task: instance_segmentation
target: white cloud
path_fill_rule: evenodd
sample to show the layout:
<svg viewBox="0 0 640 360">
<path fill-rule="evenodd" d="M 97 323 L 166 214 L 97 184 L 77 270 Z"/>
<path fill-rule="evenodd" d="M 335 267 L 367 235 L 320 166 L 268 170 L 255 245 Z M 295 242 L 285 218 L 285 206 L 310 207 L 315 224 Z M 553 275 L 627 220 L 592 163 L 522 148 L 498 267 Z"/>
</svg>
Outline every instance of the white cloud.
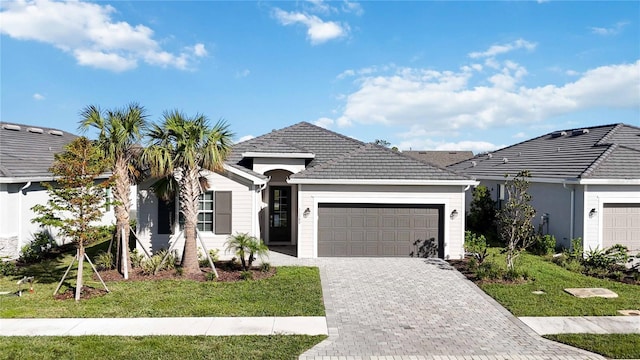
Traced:
<svg viewBox="0 0 640 360">
<path fill-rule="evenodd" d="M 500 69 L 490 73 L 479 73 L 467 66 L 455 71 L 436 71 L 428 69 L 406 68 L 395 68 L 392 73 L 363 75 L 355 79 L 358 89 L 347 95 L 342 112 L 336 115 L 336 124 L 341 127 L 357 124 L 380 124 L 412 127 L 412 133 L 424 129 L 438 129 L 442 131 L 458 131 L 462 129 L 481 129 L 518 124 L 534 125 L 552 117 L 590 109 L 603 108 L 626 108 L 637 109 L 640 105 L 640 60 L 633 63 L 601 66 L 584 72 L 574 81 L 559 85 L 553 84 L 529 87 L 521 83 L 527 71 L 523 66 L 511 61 L 500 63 Z"/>
<path fill-rule="evenodd" d="M 238 143 L 242 142 L 255 138 L 255 136 L 251 135 L 247 135 L 240 137 L 237 142 Z"/>
<path fill-rule="evenodd" d="M 364 11 L 360 3 L 353 1 L 349 1 L 345 0 L 342 5 L 342 11 L 346 13 L 353 13 L 358 16 L 361 16 L 364 12 Z"/>
<path fill-rule="evenodd" d="M 307 37 L 312 45 L 320 44 L 335 39 L 341 38 L 347 35 L 350 30 L 348 24 L 342 24 L 332 21 L 324 21 L 317 16 L 299 12 L 288 12 L 275 7 L 273 14 L 276 19 L 284 26 L 299 24 L 306 26 L 307 30 Z"/>
<path fill-rule="evenodd" d="M 566 75 L 571 76 L 576 76 L 580 75 L 580 73 L 574 70 L 572 70 L 570 69 L 565 72 Z"/>
<path fill-rule="evenodd" d="M 523 132 L 519 132 L 515 134 L 511 137 L 518 139 L 521 138 L 525 138 L 526 136 L 527 135 Z"/>
<path fill-rule="evenodd" d="M 244 69 L 244 70 L 236 72 L 236 78 L 244 78 L 250 75 L 250 70 L 248 69 Z"/>
<path fill-rule="evenodd" d="M 3 3 L 1 32 L 15 39 L 37 41 L 52 45 L 73 55 L 80 65 L 120 72 L 136 68 L 139 61 L 163 67 L 174 67 L 180 69 L 188 69 L 194 58 L 206 56 L 207 52 L 203 44 L 197 44 L 177 54 L 162 50 L 158 42 L 153 39 L 153 30 L 143 25 L 133 26 L 126 22 L 113 20 L 112 16 L 117 10 L 112 6 L 71 0 L 60 2 L 45 0 L 19 0 Z"/>
<path fill-rule="evenodd" d="M 40 101 L 40 100 L 44 100 L 45 98 L 46 97 L 38 93 L 34 93 L 33 95 L 33 99 Z"/>
<path fill-rule="evenodd" d="M 621 32 L 625 26 L 629 24 L 630 23 L 626 21 L 622 21 L 617 23 L 613 26 L 607 28 L 599 27 L 591 27 L 592 34 L 593 33 L 599 35 L 615 35 Z"/>
<path fill-rule="evenodd" d="M 323 128 L 328 129 L 334 124 L 334 120 L 331 119 L 326 117 L 322 117 L 315 121 L 314 124 L 318 126 Z"/>
<path fill-rule="evenodd" d="M 538 44 L 527 41 L 523 39 L 519 39 L 515 41 L 507 44 L 494 45 L 485 51 L 479 52 L 475 52 L 469 53 L 469 57 L 474 59 L 479 58 L 492 58 L 498 55 L 504 54 L 518 49 L 525 49 L 529 51 L 533 51 Z"/>
<path fill-rule="evenodd" d="M 397 147 L 402 150 L 412 150 L 416 151 L 421 150 L 432 150 L 455 151 L 470 151 L 477 153 L 496 150 L 505 146 L 506 145 L 497 145 L 484 141 L 462 141 L 456 142 L 436 141 L 426 138 L 415 138 L 403 141 Z"/>
</svg>

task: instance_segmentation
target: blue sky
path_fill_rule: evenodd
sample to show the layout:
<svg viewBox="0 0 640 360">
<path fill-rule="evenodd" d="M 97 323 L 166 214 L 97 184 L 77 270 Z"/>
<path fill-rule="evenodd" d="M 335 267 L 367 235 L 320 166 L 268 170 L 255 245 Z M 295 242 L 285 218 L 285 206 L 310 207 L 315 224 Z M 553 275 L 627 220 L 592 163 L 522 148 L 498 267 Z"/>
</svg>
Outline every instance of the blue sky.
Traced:
<svg viewBox="0 0 640 360">
<path fill-rule="evenodd" d="M 109 110 L 135 101 L 146 107 L 153 121 L 159 121 L 164 110 L 178 109 L 189 115 L 203 113 L 214 122 L 223 117 L 235 132 L 237 141 L 302 121 L 310 122 L 367 142 L 382 138 L 403 150 L 422 149 L 487 151 L 555 130 L 623 122 L 640 127 L 640 1 L 597 2 L 440 2 L 262 1 L 258 2 L 182 1 L 76 1 L 22 0 L 0 2 L 1 89 L 0 120 L 76 131 L 81 108 L 93 103 Z"/>
</svg>

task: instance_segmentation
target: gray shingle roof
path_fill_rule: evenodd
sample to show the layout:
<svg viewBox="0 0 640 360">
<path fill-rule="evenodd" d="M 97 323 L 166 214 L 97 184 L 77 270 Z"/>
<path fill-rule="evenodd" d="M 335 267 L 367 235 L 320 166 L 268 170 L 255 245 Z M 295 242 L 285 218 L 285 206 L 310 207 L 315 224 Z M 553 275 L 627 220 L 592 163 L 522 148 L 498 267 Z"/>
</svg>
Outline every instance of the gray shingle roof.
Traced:
<svg viewBox="0 0 640 360">
<path fill-rule="evenodd" d="M 48 170 L 54 162 L 54 154 L 63 151 L 65 145 L 74 140 L 78 136 L 55 129 L 3 122 L 0 125 L 0 176 L 5 177 L 47 177 L 52 175 Z"/>
<path fill-rule="evenodd" d="M 438 166 L 443 167 L 463 161 L 469 159 L 473 157 L 473 151 L 403 151 L 402 153 L 409 156 Z"/>
<path fill-rule="evenodd" d="M 251 152 L 279 152 L 283 151 L 312 153 L 315 157 L 307 164 L 307 169 L 290 177 L 294 179 L 354 179 L 443 180 L 468 180 L 469 178 L 439 167 L 417 160 L 383 147 L 365 143 L 306 122 L 301 122 L 294 125 L 236 144 L 227 162 L 232 166 L 250 171 L 252 165 L 250 161 L 242 158 L 242 153 Z"/>
<path fill-rule="evenodd" d="M 471 159 L 449 166 L 449 168 L 477 178 L 503 176 L 507 174 L 513 175 L 522 170 L 530 170 L 532 177 L 566 179 L 584 179 L 588 178 L 609 179 L 638 179 L 640 163 L 640 128 L 623 124 L 608 125 L 557 131 L 486 154 L 478 155 Z"/>
<path fill-rule="evenodd" d="M 468 180 L 468 178 L 448 170 L 431 165 L 398 152 L 393 151 L 382 146 L 369 143 L 341 156 L 299 173 L 291 175 L 291 179 L 357 179 L 376 180 L 380 179 L 397 180 Z"/>
</svg>

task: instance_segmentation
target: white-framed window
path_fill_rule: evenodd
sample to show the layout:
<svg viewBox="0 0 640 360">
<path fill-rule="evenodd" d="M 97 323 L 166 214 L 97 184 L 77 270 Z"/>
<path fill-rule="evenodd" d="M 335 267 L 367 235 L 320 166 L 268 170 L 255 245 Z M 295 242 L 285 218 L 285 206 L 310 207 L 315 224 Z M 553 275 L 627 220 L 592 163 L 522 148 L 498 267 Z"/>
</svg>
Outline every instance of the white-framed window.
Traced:
<svg viewBox="0 0 640 360">
<path fill-rule="evenodd" d="M 199 207 L 197 227 L 199 231 L 213 232 L 214 218 L 214 192 L 208 191 L 202 194 L 199 199 Z"/>
</svg>

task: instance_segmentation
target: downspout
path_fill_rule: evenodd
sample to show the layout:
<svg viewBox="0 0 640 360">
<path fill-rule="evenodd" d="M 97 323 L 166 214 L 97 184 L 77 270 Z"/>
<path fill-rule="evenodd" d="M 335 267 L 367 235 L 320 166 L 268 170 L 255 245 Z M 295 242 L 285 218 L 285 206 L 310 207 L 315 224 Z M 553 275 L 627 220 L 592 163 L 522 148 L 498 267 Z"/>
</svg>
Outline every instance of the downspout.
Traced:
<svg viewBox="0 0 640 360">
<path fill-rule="evenodd" d="M 573 240 L 574 236 L 575 220 L 575 186 L 572 186 L 570 196 L 570 237 L 569 241 Z M 563 181 L 563 187 L 568 190 L 567 186 L 566 181 Z"/>
<path fill-rule="evenodd" d="M 22 221 L 22 195 L 26 195 L 25 190 L 31 186 L 33 182 L 29 181 L 20 189 L 20 190 L 18 206 L 18 214 L 19 218 L 18 225 L 18 234 L 17 249 L 18 253 L 19 253 L 22 246 L 22 234 L 23 230 Z"/>
</svg>

